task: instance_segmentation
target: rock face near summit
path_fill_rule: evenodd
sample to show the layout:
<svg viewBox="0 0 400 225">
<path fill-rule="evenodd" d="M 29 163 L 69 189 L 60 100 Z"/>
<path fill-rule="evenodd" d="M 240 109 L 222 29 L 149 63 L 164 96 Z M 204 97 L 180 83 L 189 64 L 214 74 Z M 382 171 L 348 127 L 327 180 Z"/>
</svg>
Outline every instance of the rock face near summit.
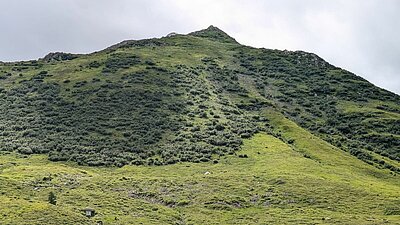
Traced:
<svg viewBox="0 0 400 225">
<path fill-rule="evenodd" d="M 334 66 L 312 53 L 259 49 L 241 45 L 234 39 L 216 27 L 211 27 L 185 35 L 175 34 L 165 38 L 133 41 L 125 41 L 102 51 L 86 55 L 77 55 L 65 53 L 52 53 L 37 61 L 2 63 L 0 67 L 1 114 L 0 119 L 1 128 L 0 139 L 1 151 L 16 151 L 24 154 L 45 153 L 54 161 L 74 161 L 84 165 L 113 165 L 140 164 L 157 165 L 181 162 L 202 162 L 213 161 L 213 157 L 233 154 L 241 148 L 242 140 L 260 132 L 266 132 L 280 138 L 279 130 L 270 125 L 267 110 L 279 113 L 326 141 L 368 163 L 398 171 L 397 163 L 400 159 L 400 96 L 379 88 L 352 73 Z M 296 141 L 289 137 L 286 141 L 292 145 Z"/>
</svg>

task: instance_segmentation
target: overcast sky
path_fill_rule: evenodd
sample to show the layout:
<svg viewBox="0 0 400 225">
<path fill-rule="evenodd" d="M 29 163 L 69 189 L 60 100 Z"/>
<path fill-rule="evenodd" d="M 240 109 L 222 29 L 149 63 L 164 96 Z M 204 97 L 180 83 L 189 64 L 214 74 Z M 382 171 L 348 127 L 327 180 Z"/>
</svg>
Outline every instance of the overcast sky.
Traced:
<svg viewBox="0 0 400 225">
<path fill-rule="evenodd" d="M 400 0 L 337 0 L 333 1 L 313 0 L 279 0 L 272 1 L 242 0 L 0 0 L 0 61 L 10 61 L 36 59 L 45 55 L 49 52 L 60 51 L 76 53 L 87 53 L 105 48 L 126 39 L 138 39 L 163 36 L 171 32 L 186 33 L 205 28 L 212 24 L 222 29 L 241 43 L 252 46 L 276 49 L 301 50 L 315 53 L 331 63 L 360 75 L 376 85 L 400 94 Z"/>
</svg>

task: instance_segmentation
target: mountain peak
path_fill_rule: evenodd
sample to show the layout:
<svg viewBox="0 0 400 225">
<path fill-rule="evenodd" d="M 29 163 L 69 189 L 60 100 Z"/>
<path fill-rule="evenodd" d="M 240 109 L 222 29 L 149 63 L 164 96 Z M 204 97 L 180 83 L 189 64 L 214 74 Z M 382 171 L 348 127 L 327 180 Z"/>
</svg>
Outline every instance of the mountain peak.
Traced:
<svg viewBox="0 0 400 225">
<path fill-rule="evenodd" d="M 224 33 L 225 35 L 226 33 L 217 27 L 212 25 L 211 25 L 207 28 L 203 30 L 205 31 L 220 32 Z"/>
<path fill-rule="evenodd" d="M 189 34 L 189 35 L 206 38 L 223 42 L 230 43 L 238 43 L 235 39 L 231 37 L 226 33 L 217 27 L 212 25 L 211 24 L 208 28 L 190 33 Z"/>
</svg>

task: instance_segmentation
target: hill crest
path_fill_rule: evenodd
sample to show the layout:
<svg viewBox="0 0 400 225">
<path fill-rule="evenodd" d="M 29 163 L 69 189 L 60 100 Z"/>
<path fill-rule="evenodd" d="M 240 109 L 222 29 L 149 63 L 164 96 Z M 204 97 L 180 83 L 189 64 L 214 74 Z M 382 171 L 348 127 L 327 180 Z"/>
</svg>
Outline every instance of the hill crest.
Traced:
<svg viewBox="0 0 400 225">
<path fill-rule="evenodd" d="M 38 153 L 50 154 L 50 160 L 70 160 L 89 165 L 166 164 L 189 161 L 194 162 L 218 161 L 218 157 L 228 154 L 234 154 L 239 150 L 244 139 L 262 131 L 279 137 L 279 131 L 270 125 L 266 116 L 261 113 L 266 109 L 273 109 L 332 144 L 371 164 L 397 171 L 399 158 L 399 96 L 376 87 L 356 75 L 331 65 L 312 53 L 259 49 L 243 46 L 218 28 L 211 26 L 209 28 L 184 35 L 133 41 L 125 41 L 101 51 L 86 55 L 73 55 L 66 53 L 50 53 L 45 60 L 9 63 L 0 65 L 1 115 L 0 121 L 3 129 L 0 140 L 2 151 L 16 151 L 27 154 Z"/>
</svg>

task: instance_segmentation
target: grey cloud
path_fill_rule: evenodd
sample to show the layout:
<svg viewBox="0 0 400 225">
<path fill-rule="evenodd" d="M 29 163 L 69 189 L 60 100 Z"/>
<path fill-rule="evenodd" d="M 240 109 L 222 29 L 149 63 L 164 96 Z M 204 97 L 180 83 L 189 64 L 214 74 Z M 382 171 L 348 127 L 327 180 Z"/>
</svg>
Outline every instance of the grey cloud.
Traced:
<svg viewBox="0 0 400 225">
<path fill-rule="evenodd" d="M 138 39 L 162 36 L 172 31 L 183 33 L 204 28 L 211 24 L 218 26 L 243 44 L 260 47 L 295 50 L 304 50 L 318 54 L 334 65 L 347 69 L 386 89 L 400 94 L 400 32 L 397 24 L 400 19 L 400 0 L 359 0 L 349 1 L 344 0 L 330 1 L 308 0 L 301 1 L 293 0 L 272 1 L 252 0 L 190 0 L 117 0 L 113 1 L 103 0 L 20 0 L 0 1 L 1 12 L 0 17 L 0 61 L 9 61 L 33 59 L 39 58 L 52 51 L 61 51 L 79 53 L 86 53 L 99 50 L 126 39 Z"/>
</svg>

